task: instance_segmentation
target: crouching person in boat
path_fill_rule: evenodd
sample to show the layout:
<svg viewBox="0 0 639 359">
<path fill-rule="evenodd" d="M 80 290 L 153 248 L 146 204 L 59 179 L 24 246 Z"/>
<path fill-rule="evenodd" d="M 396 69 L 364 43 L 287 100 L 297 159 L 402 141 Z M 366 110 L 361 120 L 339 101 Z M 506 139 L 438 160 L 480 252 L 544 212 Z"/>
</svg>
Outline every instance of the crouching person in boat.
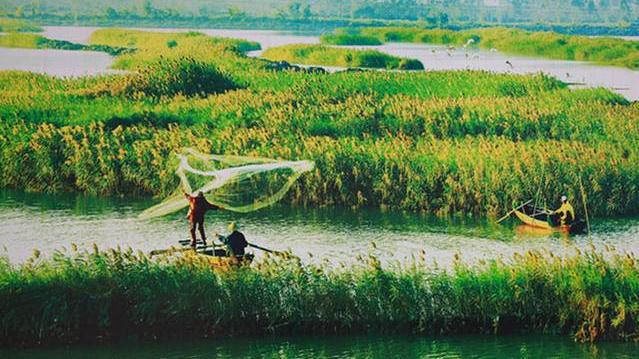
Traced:
<svg viewBox="0 0 639 359">
<path fill-rule="evenodd" d="M 249 245 L 243 233 L 238 230 L 238 226 L 233 222 L 228 225 L 228 229 L 230 234 L 226 236 L 222 236 L 218 235 L 218 237 L 227 247 L 229 253 L 239 261 L 242 261 L 245 255 L 245 248 Z"/>
<path fill-rule="evenodd" d="M 204 226 L 204 215 L 209 210 L 219 210 L 224 208 L 209 203 L 204 196 L 203 192 L 199 191 L 196 196 L 192 196 L 184 191 L 185 198 L 189 201 L 189 210 L 187 216 L 190 224 L 191 246 L 195 248 L 197 243 L 196 240 L 196 227 L 199 231 L 204 245 L 206 246 L 206 236 Z"/>
<path fill-rule="evenodd" d="M 563 195 L 561 198 L 562 205 L 557 209 L 551 212 L 551 215 L 560 215 L 560 224 L 563 226 L 572 224 L 575 219 L 575 214 L 573 206 L 569 202 L 567 196 Z"/>
</svg>

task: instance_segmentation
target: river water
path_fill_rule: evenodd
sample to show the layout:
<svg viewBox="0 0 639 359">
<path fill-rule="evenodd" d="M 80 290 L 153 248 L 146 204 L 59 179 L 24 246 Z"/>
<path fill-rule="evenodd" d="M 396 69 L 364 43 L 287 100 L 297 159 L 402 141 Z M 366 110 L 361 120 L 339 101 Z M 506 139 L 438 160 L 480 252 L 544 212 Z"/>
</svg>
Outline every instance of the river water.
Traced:
<svg viewBox="0 0 639 359">
<path fill-rule="evenodd" d="M 619 67 L 601 66 L 580 62 L 531 58 L 475 49 L 460 49 L 448 50 L 444 47 L 420 44 L 389 43 L 381 46 L 361 47 L 357 48 L 372 48 L 386 53 L 420 60 L 427 70 L 461 70 L 468 69 L 521 74 L 543 72 L 571 84 L 575 87 L 605 87 L 613 90 L 632 100 L 639 100 L 639 72 Z M 106 73 L 113 59 L 104 53 L 90 53 L 74 51 L 13 49 L 0 48 L 0 69 L 14 69 L 48 73 L 58 76 L 73 76 Z M 191 29 L 168 29 L 144 29 L 150 31 L 199 31 L 212 36 L 240 38 L 260 42 L 262 49 L 296 43 L 308 44 L 319 43 L 319 37 L 313 35 L 273 31 L 251 30 Z M 92 32 L 99 28 L 93 27 L 69 27 L 51 26 L 46 28 L 42 36 L 80 43 L 87 43 Z M 261 50 L 248 54 L 252 56 L 260 56 Z"/>
<path fill-rule="evenodd" d="M 7 48 L 0 48 L 0 70 L 19 70 L 40 73 L 44 73 L 60 77 L 71 76 L 80 76 L 93 75 L 118 72 L 108 68 L 113 60 L 111 56 L 103 52 L 81 51 L 73 51 L 49 49 L 29 49 Z"/>
<path fill-rule="evenodd" d="M 557 254 L 573 254 L 576 248 L 615 246 L 618 250 L 639 253 L 639 219 L 617 219 L 593 220 L 592 236 L 565 237 L 559 234 L 531 232 L 513 220 L 500 226 L 484 219 L 453 218 L 444 220 L 408 212 L 384 212 L 376 209 L 304 208 L 274 207 L 247 214 L 214 212 L 207 215 L 208 233 L 224 232 L 227 222 L 236 221 L 251 242 L 277 250 L 289 249 L 307 262 L 353 262 L 358 254 L 374 253 L 389 264 L 407 259 L 423 250 L 428 261 L 446 266 L 457 253 L 466 261 L 505 256 L 531 249 L 545 249 Z M 545 336 L 375 337 L 348 337 L 318 337 L 225 339 L 204 342 L 21 350 L 0 350 L 0 358 L 32 359 L 41 358 L 237 358 L 384 358 L 390 357 L 424 358 L 639 358 L 639 344 L 626 343 L 576 344 L 569 337 Z M 46 256 L 73 243 L 87 249 L 96 243 L 100 248 L 127 247 L 144 251 L 168 247 L 187 237 L 187 225 L 183 213 L 148 221 L 136 219 L 139 212 L 158 201 L 141 198 L 95 197 L 76 194 L 42 195 L 0 189 L 0 255 L 6 256 L 14 263 L 21 263 L 38 248 Z M 449 51 L 443 48 L 416 44 L 387 44 L 377 49 L 396 55 L 420 59 L 429 70 L 454 69 L 481 69 L 499 72 L 547 72 L 567 82 L 582 82 L 592 85 L 629 89 L 617 91 L 632 99 L 639 99 L 639 72 L 618 68 L 603 67 L 573 62 L 522 58 L 493 52 L 460 49 Z M 18 69 L 64 76 L 92 75 L 108 71 L 113 58 L 102 53 L 50 50 L 0 49 L 0 69 Z M 317 43 L 318 37 L 265 31 L 203 30 L 210 35 L 243 38 L 260 42 L 263 48 L 294 43 Z M 94 28 L 72 27 L 47 27 L 43 36 L 85 44 Z"/>
<path fill-rule="evenodd" d="M 639 252 L 639 219 L 609 219 L 592 221 L 592 235 L 567 237 L 558 233 L 531 232 L 515 220 L 497 226 L 491 220 L 460 218 L 441 219 L 409 212 L 385 212 L 375 209 L 315 208 L 294 208 L 277 206 L 246 214 L 221 211 L 208 213 L 206 226 L 210 235 L 216 232 L 225 233 L 227 224 L 233 221 L 238 223 L 250 242 L 277 250 L 290 250 L 308 263 L 329 260 L 331 264 L 352 263 L 357 255 L 375 254 L 390 266 L 397 261 L 404 262 L 424 251 L 429 262 L 446 266 L 457 253 L 466 261 L 506 256 L 531 249 L 546 249 L 558 254 L 574 254 L 576 248 L 611 245 L 622 251 Z M 89 250 L 95 243 L 100 248 L 128 247 L 146 252 L 176 245 L 178 240 L 188 238 L 188 227 L 185 217 L 185 211 L 159 219 L 143 220 L 136 218 L 139 213 L 156 202 L 148 199 L 95 197 L 78 194 L 31 194 L 7 190 L 0 190 L 0 239 L 4 253 L 14 263 L 22 262 L 37 249 L 49 256 L 53 251 L 75 244 Z"/>
<path fill-rule="evenodd" d="M 402 337 L 390 336 L 346 337 L 331 337 L 262 338 L 242 339 L 219 339 L 201 342 L 110 346 L 20 350 L 0 350 L 0 357 L 16 359 L 154 359 L 159 358 L 168 359 L 187 358 L 194 359 L 215 358 L 219 359 L 236 358 L 272 358 L 329 359 L 364 358 L 368 359 L 381 358 L 467 359 L 558 358 L 580 359 L 584 358 L 619 359 L 627 359 L 636 358 L 639 351 L 639 343 L 603 343 L 595 345 L 575 343 L 568 338 L 545 336 L 503 336 L 499 337 L 479 336 L 425 337 L 408 336 Z"/>
</svg>

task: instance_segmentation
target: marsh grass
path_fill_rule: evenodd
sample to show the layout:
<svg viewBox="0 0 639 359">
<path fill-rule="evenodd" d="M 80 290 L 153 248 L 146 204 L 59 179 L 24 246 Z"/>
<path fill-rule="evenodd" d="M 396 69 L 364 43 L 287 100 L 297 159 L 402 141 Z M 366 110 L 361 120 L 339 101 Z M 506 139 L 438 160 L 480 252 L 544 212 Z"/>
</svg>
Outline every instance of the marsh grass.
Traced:
<svg viewBox="0 0 639 359">
<path fill-rule="evenodd" d="M 383 42 L 378 38 L 373 36 L 367 36 L 358 34 L 340 33 L 333 34 L 325 34 L 320 37 L 320 43 L 328 45 L 362 45 L 371 46 L 382 45 Z"/>
<path fill-rule="evenodd" d="M 0 186 L 37 191 L 79 191 L 100 194 L 134 194 L 169 195 L 178 185 L 171 156 L 189 146 L 205 153 L 243 154 L 275 158 L 315 160 L 317 170 L 302 177 L 283 200 L 300 205 L 378 206 L 447 215 L 454 213 L 481 215 L 501 213 L 514 203 L 541 193 L 550 203 L 564 193 L 582 203 L 578 183 L 583 182 L 591 215 L 639 214 L 639 127 L 639 106 L 605 89 L 571 91 L 557 79 L 542 75 L 495 74 L 477 71 L 417 72 L 410 73 L 373 71 L 324 74 L 269 70 L 265 61 L 245 57 L 231 39 L 219 40 L 195 33 L 174 34 L 102 29 L 93 35 L 93 44 L 117 47 L 141 46 L 134 51 L 117 57 L 115 65 L 130 73 L 104 77 L 64 79 L 16 71 L 0 72 Z"/>
<path fill-rule="evenodd" d="M 113 47 L 105 45 L 84 45 L 62 40 L 49 39 L 37 34 L 10 33 L 6 35 L 0 36 L 0 47 L 18 48 L 41 49 L 75 50 L 94 51 L 99 51 L 108 53 L 113 56 L 117 56 L 133 52 L 133 49 L 124 47 Z"/>
<path fill-rule="evenodd" d="M 505 259 L 487 260 L 471 265 L 457 258 L 450 269 L 434 267 L 423 253 L 411 261 L 386 267 L 373 255 L 359 256 L 351 264 L 334 266 L 305 264 L 294 258 L 267 257 L 249 268 L 213 269 L 205 258 L 190 256 L 154 259 L 130 250 L 78 251 L 74 247 L 68 252 L 57 252 L 49 259 L 40 258 L 38 253 L 21 265 L 16 266 L 0 261 L 0 343 L 5 346 L 106 342 L 127 339 L 149 340 L 266 334 L 391 333 L 476 333 L 497 334 L 537 332 L 570 335 L 579 341 L 630 340 L 637 337 L 639 274 L 636 257 L 607 248 L 603 253 L 591 250 L 564 258 L 555 257 L 552 253 L 531 251 Z"/>
<path fill-rule="evenodd" d="M 417 60 L 397 57 L 374 50 L 362 50 L 331 47 L 320 45 L 303 45 L 288 45 L 269 48 L 262 55 L 263 58 L 274 61 L 285 61 L 297 64 L 319 65 L 340 67 L 371 68 L 406 70 L 423 70 L 423 64 Z"/>
<path fill-rule="evenodd" d="M 465 45 L 478 46 L 487 49 L 496 49 L 507 53 L 556 59 L 586 61 L 607 65 L 619 66 L 635 69 L 639 69 L 639 42 L 609 37 L 592 37 L 560 34 L 552 32 L 534 32 L 517 29 L 497 28 L 488 28 L 457 31 L 437 29 L 433 30 L 405 27 L 379 27 L 361 29 L 360 35 L 368 37 L 374 37 L 384 42 L 404 42 L 427 43 L 461 46 Z"/>
<path fill-rule="evenodd" d="M 10 33 L 13 32 L 40 32 L 44 30 L 41 27 L 24 20 L 13 19 L 7 18 L 0 18 L 0 32 Z"/>
</svg>

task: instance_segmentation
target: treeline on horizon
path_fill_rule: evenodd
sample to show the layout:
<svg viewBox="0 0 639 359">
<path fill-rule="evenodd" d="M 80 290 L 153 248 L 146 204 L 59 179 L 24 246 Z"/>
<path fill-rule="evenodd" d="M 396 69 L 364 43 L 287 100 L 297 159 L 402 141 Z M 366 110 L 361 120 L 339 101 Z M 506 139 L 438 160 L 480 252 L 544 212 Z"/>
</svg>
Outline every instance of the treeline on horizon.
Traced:
<svg viewBox="0 0 639 359">
<path fill-rule="evenodd" d="M 330 1 L 274 0 L 255 2 L 240 0 L 219 1 L 214 3 L 202 1 L 149 0 L 130 2 L 111 0 L 103 2 L 98 6 L 81 3 L 75 4 L 70 1 L 50 1 L 12 0 L 0 5 L 0 15 L 23 19 L 31 19 L 37 22 L 57 24 L 70 24 L 74 23 L 104 25 L 124 25 L 133 21 L 141 21 L 144 26 L 202 26 L 322 29 L 343 26 L 356 26 L 397 25 L 401 22 L 417 23 L 426 27 L 464 28 L 501 25 L 522 27 L 531 30 L 551 30 L 566 33 L 630 35 L 638 33 L 639 0 L 565 0 L 549 3 L 544 1 L 506 0 L 487 1 L 477 4 L 470 4 L 459 1 L 448 1 L 442 4 L 433 1 L 403 0 L 386 0 L 382 1 L 358 0 L 336 4 Z"/>
</svg>

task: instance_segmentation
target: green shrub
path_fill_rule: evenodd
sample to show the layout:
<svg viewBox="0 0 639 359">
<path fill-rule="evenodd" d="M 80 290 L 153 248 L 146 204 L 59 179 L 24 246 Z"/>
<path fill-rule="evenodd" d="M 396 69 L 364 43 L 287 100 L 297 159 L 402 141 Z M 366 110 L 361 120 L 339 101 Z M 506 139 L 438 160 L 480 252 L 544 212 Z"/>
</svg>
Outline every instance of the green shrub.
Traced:
<svg viewBox="0 0 639 359">
<path fill-rule="evenodd" d="M 371 36 L 366 36 L 354 34 L 327 34 L 320 37 L 320 43 L 328 45 L 364 45 L 371 46 L 380 45 L 383 43 L 378 38 Z"/>
<path fill-rule="evenodd" d="M 139 69 L 136 73 L 126 75 L 122 77 L 108 77 L 93 88 L 82 93 L 87 95 L 98 96 L 102 94 L 109 94 L 113 96 L 123 95 L 131 97 L 146 96 L 153 98 L 170 97 L 177 95 L 192 96 L 204 96 L 239 88 L 230 78 L 211 65 L 203 63 L 188 57 L 176 59 L 168 59 L 162 58 L 157 61 Z"/>
<path fill-rule="evenodd" d="M 349 67 L 373 68 L 411 70 L 423 69 L 423 65 L 418 60 L 406 59 L 385 54 L 375 50 L 361 50 L 329 47 L 322 45 L 284 45 L 286 46 L 275 47 L 267 49 L 261 56 L 267 59 L 274 61 L 284 61 L 301 64 Z"/>
</svg>

